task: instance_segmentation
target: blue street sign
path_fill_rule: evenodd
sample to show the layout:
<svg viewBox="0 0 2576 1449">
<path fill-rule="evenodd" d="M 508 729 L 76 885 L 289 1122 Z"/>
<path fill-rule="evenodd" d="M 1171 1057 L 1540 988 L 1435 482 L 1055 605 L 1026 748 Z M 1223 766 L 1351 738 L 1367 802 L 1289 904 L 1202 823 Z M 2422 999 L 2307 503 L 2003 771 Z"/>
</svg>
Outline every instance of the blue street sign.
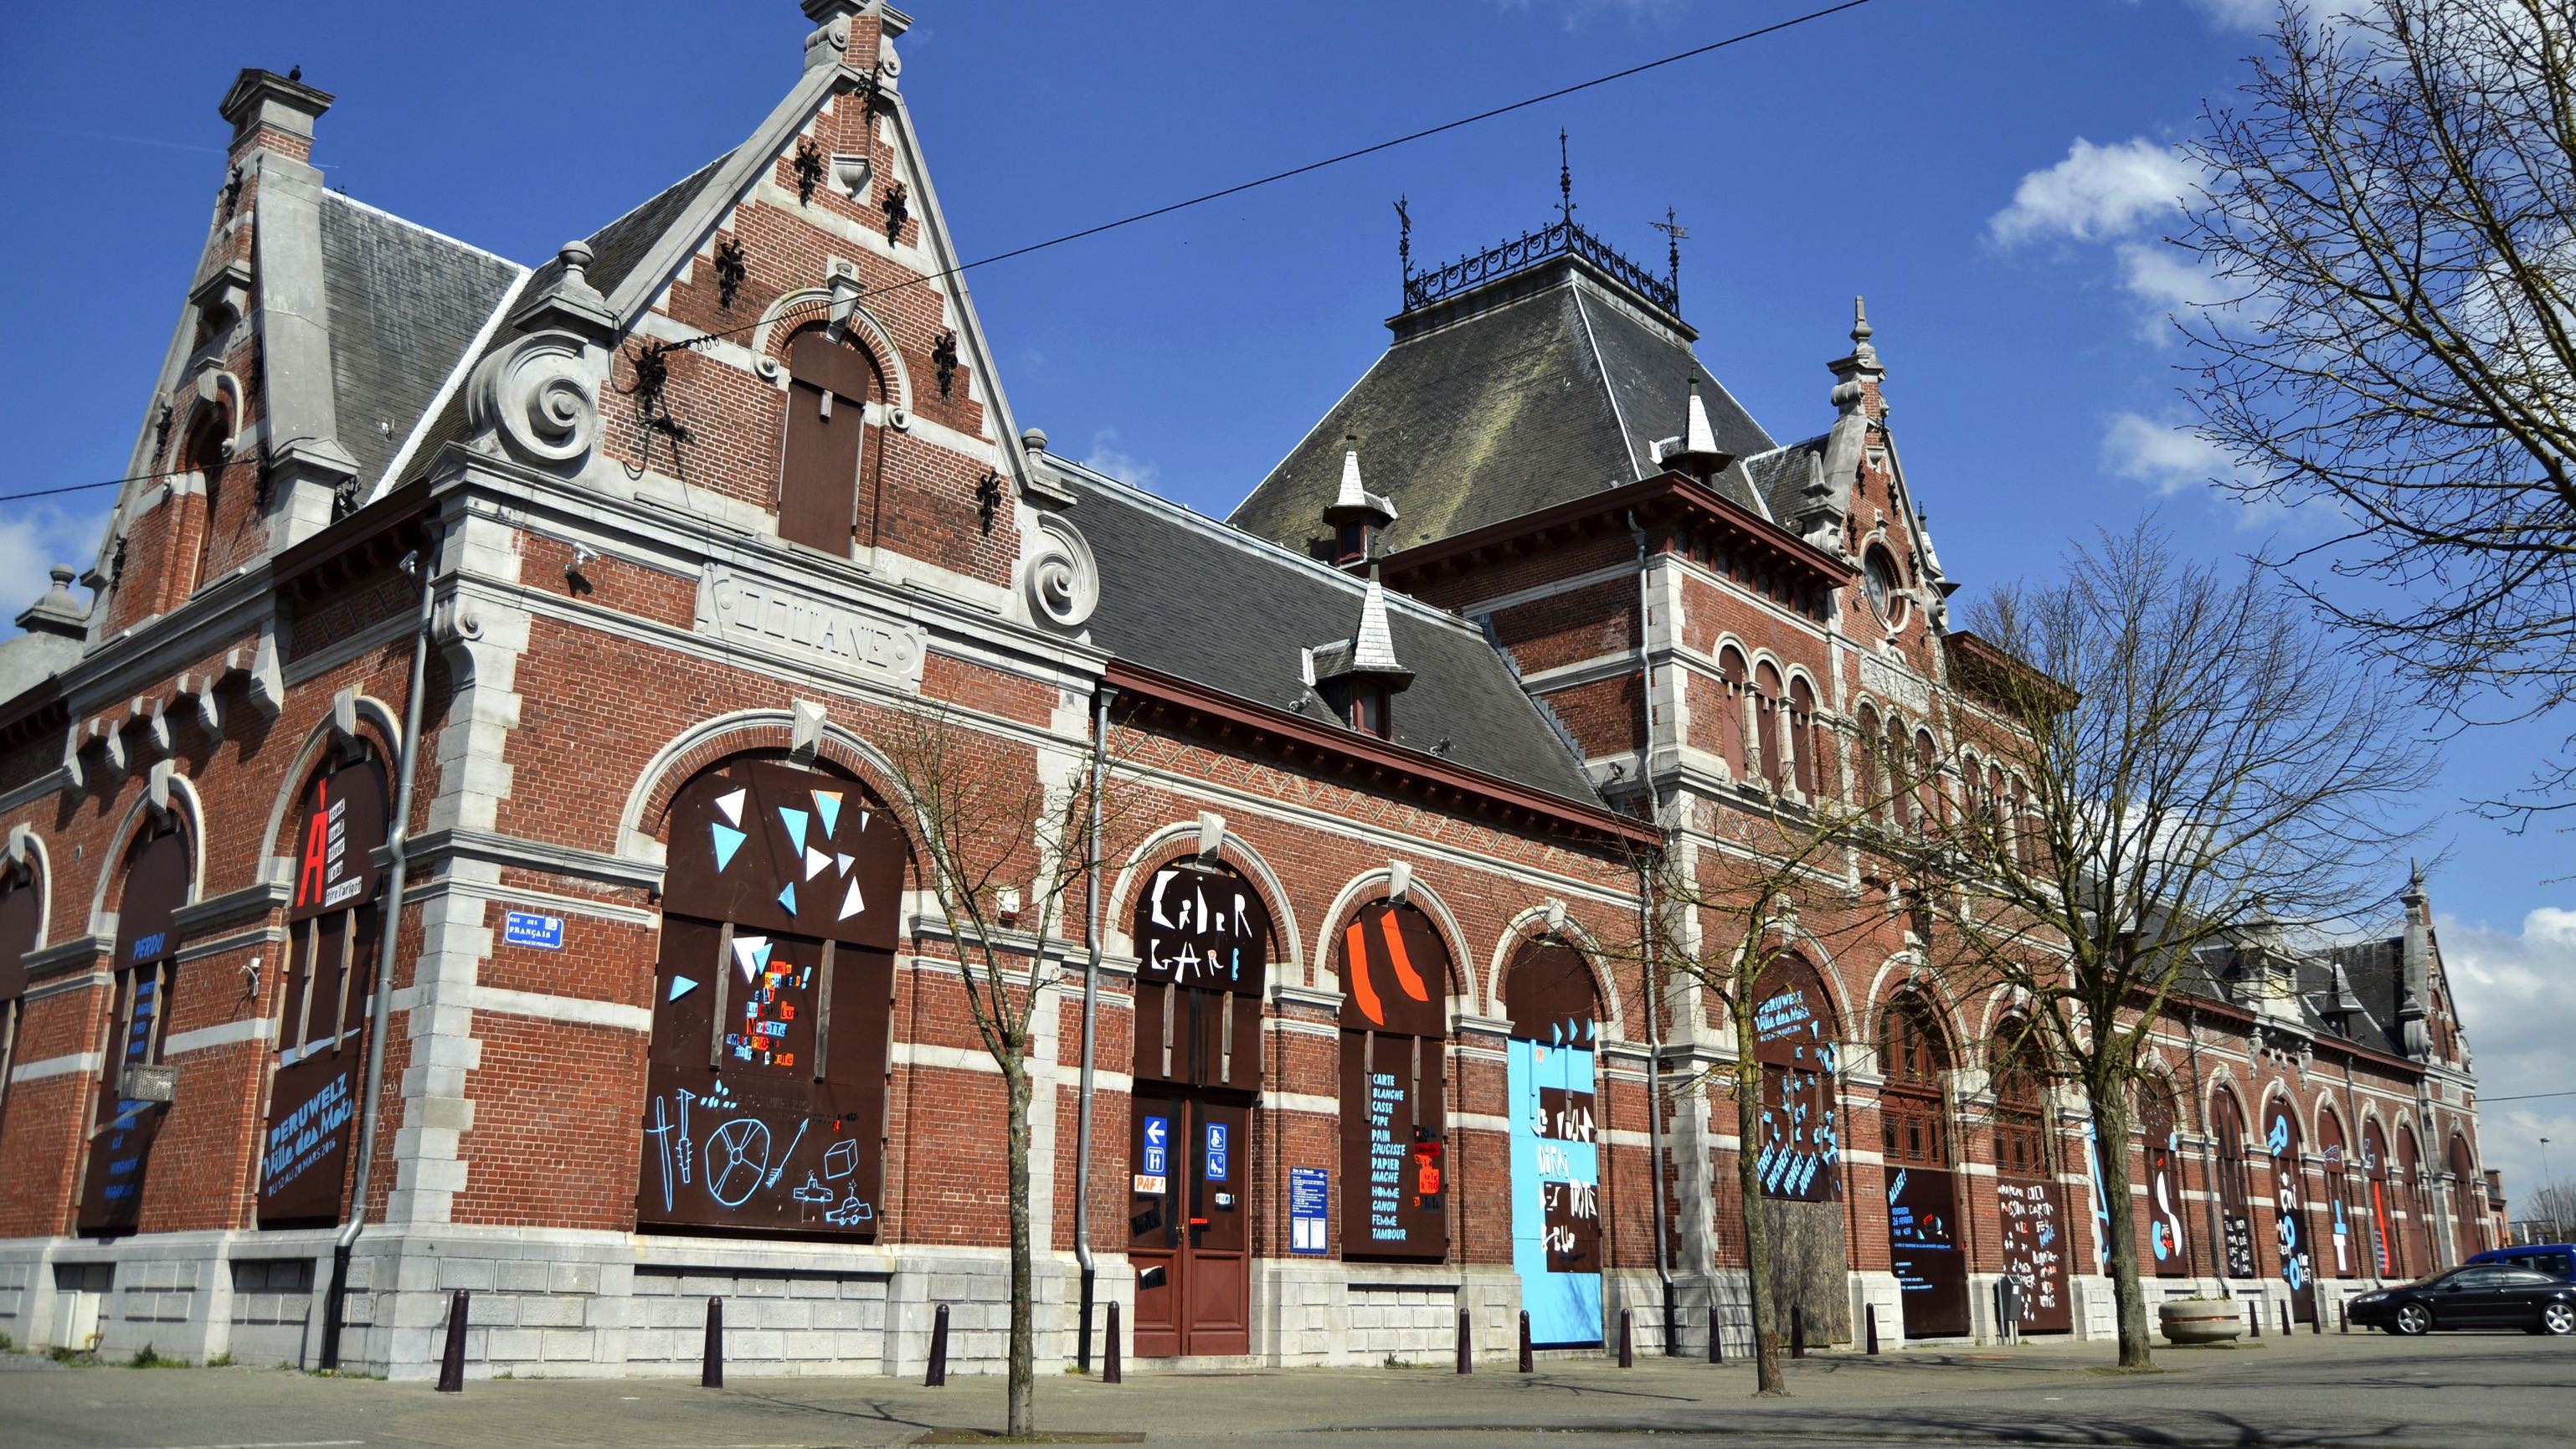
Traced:
<svg viewBox="0 0 2576 1449">
<path fill-rule="evenodd" d="M 1139 1170 L 1143 1175 L 1158 1176 L 1166 1173 L 1168 1130 L 1168 1118 L 1158 1115 L 1146 1115 L 1143 1120 L 1143 1161 Z"/>
<path fill-rule="evenodd" d="M 560 951 L 563 947 L 563 921 L 561 917 L 513 910 L 505 913 L 504 944 Z"/>
<path fill-rule="evenodd" d="M 1205 1179 L 1211 1182 L 1225 1181 L 1228 1177 L 1228 1133 L 1225 1123 L 1210 1122 L 1206 1124 Z"/>
</svg>

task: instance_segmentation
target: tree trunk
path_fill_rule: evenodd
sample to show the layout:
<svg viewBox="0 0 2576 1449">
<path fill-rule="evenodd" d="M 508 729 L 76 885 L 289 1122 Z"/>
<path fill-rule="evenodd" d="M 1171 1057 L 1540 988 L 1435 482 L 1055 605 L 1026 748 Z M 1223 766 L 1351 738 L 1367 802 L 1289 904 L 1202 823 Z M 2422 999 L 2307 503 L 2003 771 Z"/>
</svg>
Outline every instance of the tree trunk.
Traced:
<svg viewBox="0 0 2576 1449">
<path fill-rule="evenodd" d="M 2085 1087 L 2094 1125 L 2097 1169 L 2107 1218 L 2106 1239 L 2117 1317 L 2120 1368 L 2145 1369 L 2153 1366 L 2134 1227 L 2135 1207 L 2129 1190 L 2127 1146 L 2130 1128 L 2130 1109 L 2124 1075 L 2102 1080 L 2097 1074 L 2087 1073 Z"/>
<path fill-rule="evenodd" d="M 1758 1162 L 1762 1071 L 1754 1053 L 1756 1003 L 1751 979 L 1738 980 L 1731 1007 L 1737 1044 L 1733 1074 L 1737 1124 L 1739 1193 L 1742 1204 L 1757 1378 L 1757 1396 L 1786 1396 L 1788 1392 L 1781 1367 L 1779 1337 L 1774 1327 L 1769 1281 L 1770 1263 Z"/>
<path fill-rule="evenodd" d="M 1034 1358 L 1031 1176 L 1029 1156 L 1029 1116 L 1031 1088 L 1025 1057 L 1015 1050 L 1004 1066 L 1009 1099 L 1008 1130 L 1010 1249 L 1010 1298 L 1007 1433 L 1015 1439 L 1034 1435 Z"/>
</svg>

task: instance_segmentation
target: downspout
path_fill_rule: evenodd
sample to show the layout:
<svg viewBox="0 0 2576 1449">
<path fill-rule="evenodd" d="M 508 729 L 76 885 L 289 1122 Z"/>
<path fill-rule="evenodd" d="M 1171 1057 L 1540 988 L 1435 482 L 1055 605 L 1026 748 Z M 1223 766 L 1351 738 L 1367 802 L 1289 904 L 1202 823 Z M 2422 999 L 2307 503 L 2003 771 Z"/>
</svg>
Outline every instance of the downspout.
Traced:
<svg viewBox="0 0 2576 1449">
<path fill-rule="evenodd" d="M 396 947 L 407 878 L 408 835 L 421 742 L 423 693 L 434 606 L 434 574 L 425 543 L 411 555 L 421 579 L 422 591 L 405 711 L 396 801 L 387 837 L 391 863 L 380 923 L 380 937 L 367 1044 L 358 1151 L 349 1220 L 334 1240 L 331 1286 L 327 1296 L 320 1357 L 323 1370 L 339 1368 L 344 1298 L 353 1247 L 365 1229 L 371 1168 L 381 1120 L 383 1073 Z"/>
<path fill-rule="evenodd" d="M 2208 1223 L 2212 1274 L 2225 1290 L 2228 1282 L 2227 1261 L 2220 1203 L 2222 1191 L 2215 1148 L 2217 1133 L 2206 1109 L 2205 1094 L 2206 1082 L 2200 1065 L 2196 1006 L 2187 1010 L 2186 1021 L 2188 1056 L 2191 1065 L 2195 1105 L 2201 1108 L 2204 1172 L 2206 1184 L 2204 1207 Z M 2222 1291 L 2221 1297 L 2232 1297 L 2232 1291 Z"/>
<path fill-rule="evenodd" d="M 1677 1306 L 1667 1244 L 1664 1142 L 1661 1128 L 1660 1045 L 1656 944 L 1652 873 L 1641 872 L 1641 935 L 1645 958 L 1644 1000 L 1649 1053 L 1647 1065 L 1649 1096 L 1650 1167 L 1653 1204 L 1655 1269 L 1661 1289 L 1664 1351 L 1668 1357 L 1679 1353 Z M 1624 519 L 1636 545 L 1638 574 L 1643 758 L 1640 773 L 1652 822 L 1660 829 L 1660 802 L 1653 775 L 1655 746 L 1651 689 L 1650 623 L 1651 597 L 1648 569 L 1648 538 L 1630 509 Z"/>
<path fill-rule="evenodd" d="M 1105 744 L 1111 688 L 1104 683 L 1095 690 L 1089 844 L 1088 955 L 1083 993 L 1077 1119 L 1076 1212 L 1075 1249 L 1079 1271 L 1078 1368 L 1086 1374 L 1091 1368 L 1095 1274 L 1088 1195 L 1093 1129 L 1097 988 L 1102 959 L 1101 834 L 1106 767 Z"/>
</svg>

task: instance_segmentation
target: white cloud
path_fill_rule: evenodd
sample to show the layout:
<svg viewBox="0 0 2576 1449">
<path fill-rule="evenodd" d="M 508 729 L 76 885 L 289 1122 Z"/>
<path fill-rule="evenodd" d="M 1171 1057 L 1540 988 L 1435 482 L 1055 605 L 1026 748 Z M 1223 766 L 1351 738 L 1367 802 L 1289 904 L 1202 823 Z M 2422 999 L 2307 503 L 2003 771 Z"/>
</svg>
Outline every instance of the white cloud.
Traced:
<svg viewBox="0 0 2576 1449">
<path fill-rule="evenodd" d="M 2124 410 L 2111 416 L 2100 448 L 2100 464 L 2113 475 L 2146 484 L 2167 496 L 2232 472 L 2230 461 L 2223 451 L 2189 431 L 2188 426 Z"/>
<path fill-rule="evenodd" d="M 2551 1138 L 2547 1164 L 2559 1182 L 2576 1182 L 2576 1096 L 2539 1097 L 2504 1103 L 2492 1099 L 2568 1090 L 2566 1042 L 2576 1029 L 2576 909 L 2545 905 L 2528 912 L 2517 931 L 2497 930 L 2441 916 L 2436 923 L 2442 954 L 2480 1082 L 2480 1166 L 2503 1170 L 2509 1199 L 2518 1204 L 2542 1181 L 2541 1136 Z"/>
<path fill-rule="evenodd" d="M 1153 490 L 1159 477 L 1158 466 L 1124 451 L 1119 445 L 1121 440 L 1117 428 L 1105 427 L 1095 431 L 1089 453 L 1080 460 L 1085 466 L 1141 489 Z"/>
<path fill-rule="evenodd" d="M 55 563 L 66 563 L 84 572 L 93 562 L 107 522 L 107 511 L 72 513 L 45 503 L 0 515 L 0 634 L 15 634 L 14 617 L 51 587 L 46 571 Z"/>
<path fill-rule="evenodd" d="M 2190 0 L 2191 8 L 2199 11 L 2215 28 L 2243 32 L 2270 32 L 2282 12 L 2281 0 Z M 2302 7 L 2312 24 L 2355 13 L 2379 4 L 2381 0 L 2306 0 Z"/>
<path fill-rule="evenodd" d="M 2046 239 L 2094 242 L 2124 238 L 2176 214 L 2180 201 L 2200 179 L 2194 168 L 2172 149 L 2142 137 L 2100 147 L 2079 136 L 2064 159 L 2050 167 L 2024 175 L 2010 205 L 1989 218 L 1989 235 L 2006 248 Z"/>
</svg>

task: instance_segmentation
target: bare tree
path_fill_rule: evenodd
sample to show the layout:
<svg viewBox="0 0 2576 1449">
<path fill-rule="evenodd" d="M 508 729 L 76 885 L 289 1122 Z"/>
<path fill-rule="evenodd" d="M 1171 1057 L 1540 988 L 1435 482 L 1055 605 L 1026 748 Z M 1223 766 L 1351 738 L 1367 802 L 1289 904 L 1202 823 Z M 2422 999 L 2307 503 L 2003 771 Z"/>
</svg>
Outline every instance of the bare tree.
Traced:
<svg viewBox="0 0 2576 1449">
<path fill-rule="evenodd" d="M 2369 892 L 2411 835 L 2394 813 L 2430 772 L 2420 734 L 2392 712 L 2367 661 L 2322 635 L 2269 573 L 2184 562 L 2152 520 L 2071 551 L 2061 581 L 1999 589 L 1975 614 L 1976 631 L 1952 637 L 1952 735 L 1981 757 L 1959 797 L 1926 817 L 1931 857 L 1917 897 L 1933 915 L 1936 964 L 1973 984 L 2016 988 L 2053 1073 L 2082 1087 L 2097 1137 L 2123 1368 L 2150 1362 L 2126 1167 L 2134 1082 L 2142 1074 L 2155 1018 L 2207 949 L 2262 932 L 2324 931 L 2373 899 Z"/>
<path fill-rule="evenodd" d="M 2306 597 L 2413 673 L 2431 701 L 2472 723 L 2482 714 L 2526 719 L 2556 710 L 2576 694 L 2576 5 L 2567 0 L 2364 0 L 2326 13 L 2288 2 L 2236 105 L 2208 108 L 2203 135 L 2182 148 L 2208 175 L 2181 237 L 2227 297 L 2181 320 L 2199 359 L 2192 370 L 2204 437 L 2232 455 L 2237 469 L 2219 483 L 2251 499 L 2331 510 L 2332 536 L 2273 559 L 2329 568 L 2302 580 Z M 2576 807 L 2576 732 L 2519 796 L 2482 802 L 2489 812 L 2527 827 L 2537 813 Z"/>
<path fill-rule="evenodd" d="M 1736 1044 L 1732 1063 L 1670 1086 L 1674 1094 L 1705 1089 L 1708 1076 L 1720 1075 L 1734 1104 L 1737 1158 L 1758 1396 L 1785 1396 L 1788 1391 L 1781 1364 L 1780 1306 L 1774 1301 L 1776 1246 L 1771 1240 L 1757 1146 L 1764 1141 L 1764 1066 L 1756 1052 L 1762 987 L 1792 941 L 1869 930 L 1868 914 L 1848 909 L 1858 889 L 1858 854 L 1864 846 L 1881 853 L 1891 843 L 1872 823 L 1890 802 L 1883 796 L 1846 804 L 1831 787 L 1820 787 L 1815 800 L 1798 806 L 1774 798 L 1769 812 L 1754 814 L 1701 805 L 1713 830 L 1689 852 L 1668 849 L 1638 860 L 1649 903 L 1638 953 L 1646 960 L 1650 990 L 1667 990 L 1676 979 L 1694 981 L 1724 1002 Z"/>
<path fill-rule="evenodd" d="M 2576 1185 L 2558 1180 L 2538 1185 L 2532 1190 L 2516 1214 L 2517 1220 L 2531 1223 L 2544 1241 L 2568 1241 L 2576 1232 Z"/>
<path fill-rule="evenodd" d="M 1034 1263 L 1029 1137 L 1033 1024 L 1060 984 L 1064 962 L 1047 950 L 1050 937 L 1060 936 L 1068 894 L 1097 886 L 1090 868 L 1111 814 L 1095 807 L 1093 777 L 1081 756 L 1041 751 L 1036 759 L 942 705 L 899 720 L 879 742 L 919 833 L 923 880 L 934 896 L 951 934 L 970 1015 L 1005 1084 L 1010 1270 L 1007 1430 L 1012 1438 L 1034 1435 Z"/>
</svg>

